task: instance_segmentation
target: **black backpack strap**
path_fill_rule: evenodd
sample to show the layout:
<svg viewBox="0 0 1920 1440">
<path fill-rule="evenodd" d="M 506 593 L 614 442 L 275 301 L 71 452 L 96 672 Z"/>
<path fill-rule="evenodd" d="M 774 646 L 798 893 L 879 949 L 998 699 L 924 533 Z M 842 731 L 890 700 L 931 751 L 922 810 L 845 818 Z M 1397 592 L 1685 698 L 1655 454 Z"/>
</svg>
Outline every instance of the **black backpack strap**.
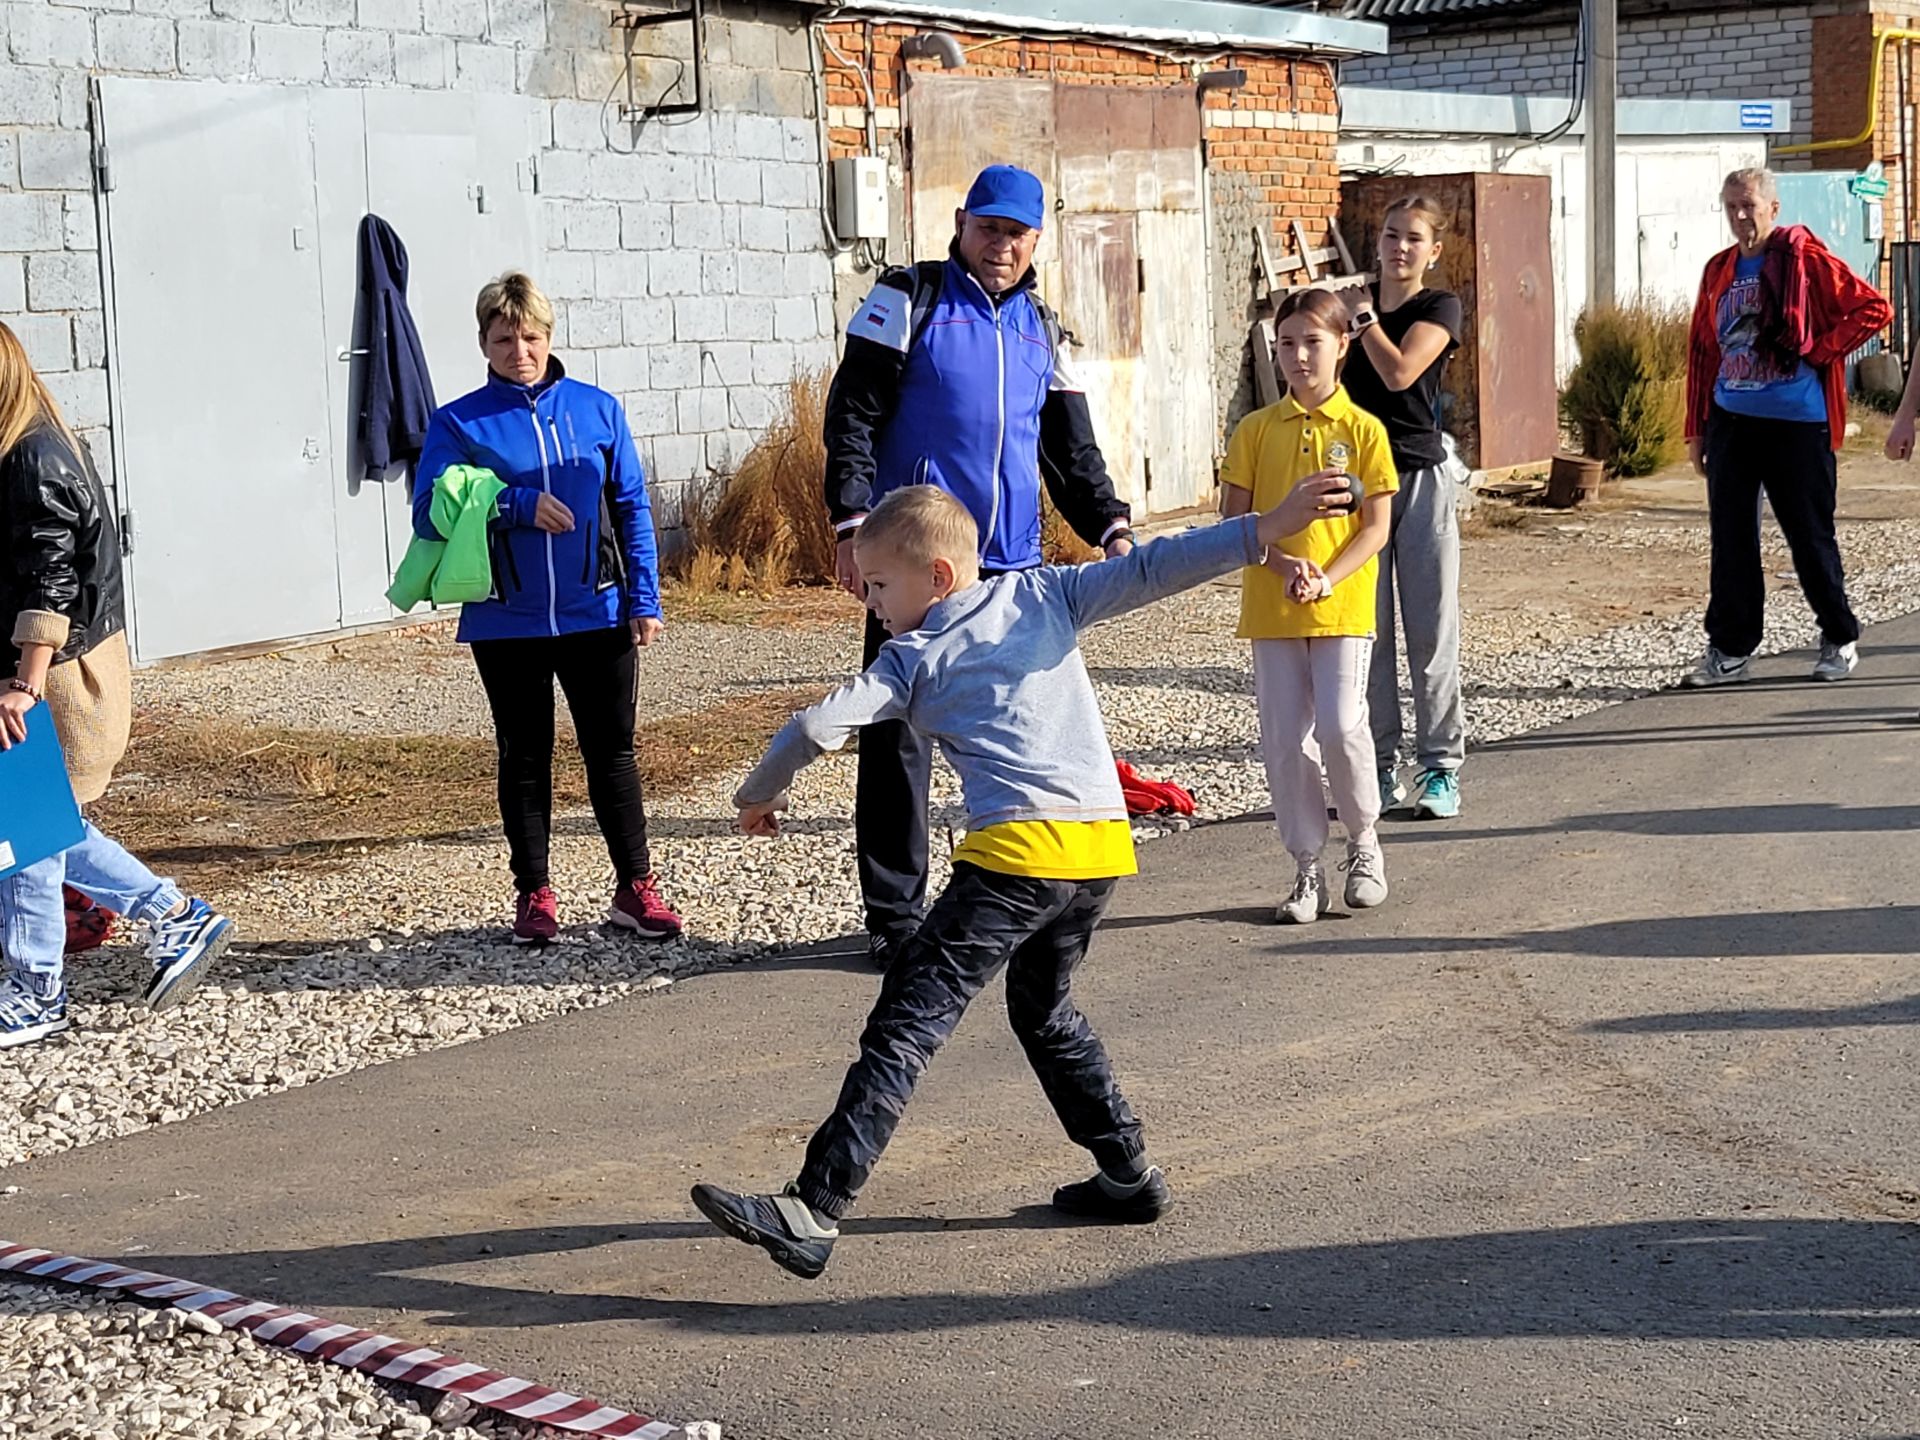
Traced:
<svg viewBox="0 0 1920 1440">
<path fill-rule="evenodd" d="M 905 279 L 910 271 L 910 281 L 900 287 L 908 290 L 911 296 L 908 348 L 910 352 L 923 330 L 933 308 L 940 298 L 944 286 L 945 261 L 923 261 L 897 271 Z"/>
</svg>

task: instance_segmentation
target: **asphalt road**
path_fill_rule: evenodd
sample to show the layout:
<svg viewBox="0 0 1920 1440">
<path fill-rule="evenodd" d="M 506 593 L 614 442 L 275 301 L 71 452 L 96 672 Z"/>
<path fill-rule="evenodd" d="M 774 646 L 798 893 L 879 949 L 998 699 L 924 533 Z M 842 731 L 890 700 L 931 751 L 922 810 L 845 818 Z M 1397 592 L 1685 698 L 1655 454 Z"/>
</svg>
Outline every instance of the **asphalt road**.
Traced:
<svg viewBox="0 0 1920 1440">
<path fill-rule="evenodd" d="M 663 993 L 310 1087 L 9 1171 L 23 1189 L 0 1213 L 8 1239 L 144 1265 L 385 1329 L 538 1379 L 674 1418 L 715 1418 L 742 1440 L 778 1437 L 1541 1436 L 1920 1436 L 1920 809 L 1920 619 L 1877 631 L 1852 682 L 1816 688 L 1795 656 L 1740 690 L 1660 696 L 1476 754 L 1467 772 L 1467 814 L 1452 825 L 1389 824 L 1389 906 L 1284 932 L 1269 923 L 1284 864 L 1265 824 L 1224 824 L 1150 846 L 1097 944 L 1079 989 L 1178 1193 L 1175 1214 L 1149 1230 L 1057 1226 L 1043 1207 L 1052 1186 L 1089 1168 L 1058 1133 L 988 993 L 929 1075 L 822 1281 L 806 1285 L 707 1229 L 685 1199 L 696 1179 L 777 1187 L 834 1095 L 876 981 L 851 962 L 810 956 L 690 981 Z"/>
</svg>

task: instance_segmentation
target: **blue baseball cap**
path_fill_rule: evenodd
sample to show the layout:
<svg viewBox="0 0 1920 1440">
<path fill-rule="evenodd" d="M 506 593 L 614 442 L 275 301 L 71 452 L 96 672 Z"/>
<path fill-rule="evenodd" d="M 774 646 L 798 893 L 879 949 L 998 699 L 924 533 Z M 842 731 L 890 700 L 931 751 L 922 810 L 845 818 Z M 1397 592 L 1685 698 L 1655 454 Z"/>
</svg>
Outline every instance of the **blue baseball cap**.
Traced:
<svg viewBox="0 0 1920 1440">
<path fill-rule="evenodd" d="M 1009 218 L 1036 230 L 1043 228 L 1045 212 L 1044 190 L 1041 181 L 1028 171 L 1015 166 L 1002 164 L 990 166 L 980 172 L 968 192 L 964 206 L 965 212 L 976 216 Z"/>
</svg>

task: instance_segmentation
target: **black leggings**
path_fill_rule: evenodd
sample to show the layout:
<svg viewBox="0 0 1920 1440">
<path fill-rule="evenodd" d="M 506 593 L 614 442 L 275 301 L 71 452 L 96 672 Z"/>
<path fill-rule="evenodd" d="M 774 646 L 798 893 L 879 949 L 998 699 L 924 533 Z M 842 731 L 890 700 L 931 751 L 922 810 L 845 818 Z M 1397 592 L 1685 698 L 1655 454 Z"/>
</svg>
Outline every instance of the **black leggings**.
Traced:
<svg viewBox="0 0 1920 1440">
<path fill-rule="evenodd" d="M 498 746 L 498 799 L 516 890 L 526 894 L 549 884 L 555 678 L 565 694 L 585 767 L 591 804 L 621 886 L 651 874 L 644 807 L 634 750 L 637 674 L 636 649 L 625 626 L 561 636 L 473 642 L 471 650 L 491 708 Z"/>
</svg>

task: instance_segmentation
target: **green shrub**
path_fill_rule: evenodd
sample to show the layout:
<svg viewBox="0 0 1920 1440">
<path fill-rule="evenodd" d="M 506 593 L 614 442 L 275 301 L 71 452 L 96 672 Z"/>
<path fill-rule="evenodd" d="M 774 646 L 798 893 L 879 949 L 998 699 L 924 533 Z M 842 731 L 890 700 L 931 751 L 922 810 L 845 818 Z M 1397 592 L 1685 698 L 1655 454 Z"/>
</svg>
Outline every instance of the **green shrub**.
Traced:
<svg viewBox="0 0 1920 1440">
<path fill-rule="evenodd" d="M 1575 340 L 1580 355 L 1560 400 L 1562 420 L 1579 435 L 1584 454 L 1603 461 L 1613 475 L 1639 476 L 1653 473 L 1678 459 L 1684 451 L 1684 408 L 1690 312 L 1684 307 L 1640 299 L 1622 306 L 1583 312 L 1575 323 Z"/>
</svg>

